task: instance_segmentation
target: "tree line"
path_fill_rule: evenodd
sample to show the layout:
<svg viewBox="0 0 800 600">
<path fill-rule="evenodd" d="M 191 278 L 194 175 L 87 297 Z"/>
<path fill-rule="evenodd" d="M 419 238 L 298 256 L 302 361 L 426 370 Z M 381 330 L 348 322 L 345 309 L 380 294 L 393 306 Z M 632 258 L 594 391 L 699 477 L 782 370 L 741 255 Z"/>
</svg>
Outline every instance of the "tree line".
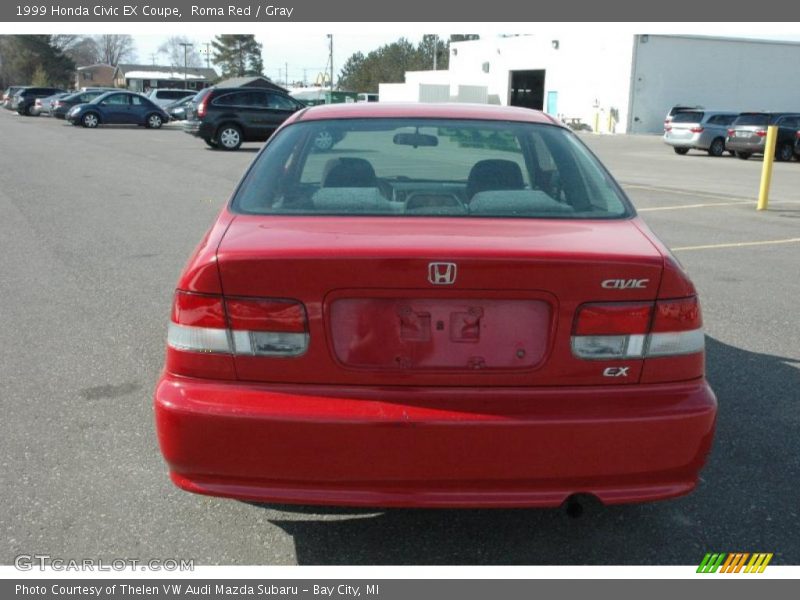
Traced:
<svg viewBox="0 0 800 600">
<path fill-rule="evenodd" d="M 383 46 L 366 54 L 357 52 L 350 56 L 342 67 L 338 83 L 338 89 L 362 92 L 378 92 L 378 83 L 403 83 L 405 71 L 432 70 L 435 64 L 436 70 L 445 70 L 449 67 L 450 43 L 454 42 L 478 39 L 479 35 L 470 34 L 452 35 L 446 40 L 434 35 L 424 35 L 422 39 L 416 46 L 404 37 L 394 42 Z"/>
<path fill-rule="evenodd" d="M 68 86 L 72 81 L 76 67 L 103 63 L 115 66 L 121 62 L 136 62 L 136 49 L 132 36 L 112 34 L 89 36 L 59 34 L 55 35 L 12 35 L 0 36 L 0 89 L 17 84 Z M 416 46 L 404 37 L 367 53 L 357 52 L 349 57 L 340 71 L 337 85 L 338 89 L 362 92 L 378 92 L 378 83 L 392 83 L 403 82 L 405 71 L 449 68 L 450 42 L 477 39 L 478 35 L 452 35 L 445 39 L 432 35 L 425 35 Z M 263 74 L 262 46 L 253 35 L 217 35 L 206 48 L 209 52 L 204 60 L 200 47 L 184 36 L 172 36 L 165 41 L 151 58 L 179 70 L 184 67 L 199 67 L 212 62 L 218 69 L 222 78 Z"/>
<path fill-rule="evenodd" d="M 126 62 L 134 62 L 138 59 L 133 36 L 112 34 L 88 36 L 59 34 L 55 35 L 0 35 L 0 89 L 13 85 L 57 86 L 66 87 L 72 82 L 77 67 L 98 64 L 107 64 L 113 66 Z M 222 78 L 251 75 L 261 75 L 263 71 L 262 46 L 253 35 L 217 35 L 209 45 L 210 55 L 205 62 L 198 45 L 193 45 L 186 36 L 172 36 L 165 41 L 151 58 L 153 62 L 165 63 L 177 70 L 187 67 L 199 67 L 211 62 L 218 68 Z"/>
</svg>

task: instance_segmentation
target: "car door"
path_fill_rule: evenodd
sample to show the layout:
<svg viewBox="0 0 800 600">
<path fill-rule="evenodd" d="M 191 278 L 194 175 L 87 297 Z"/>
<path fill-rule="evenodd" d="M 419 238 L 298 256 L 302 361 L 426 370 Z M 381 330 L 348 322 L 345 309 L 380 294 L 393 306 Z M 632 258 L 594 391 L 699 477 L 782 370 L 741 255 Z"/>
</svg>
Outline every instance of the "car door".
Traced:
<svg viewBox="0 0 800 600">
<path fill-rule="evenodd" d="M 212 100 L 213 107 L 223 112 L 218 116 L 222 120 L 233 121 L 241 127 L 245 141 L 262 141 L 269 136 L 264 134 L 265 126 L 265 99 L 261 98 L 262 91 L 258 90 L 242 89 L 236 91 L 225 93 Z"/>
<path fill-rule="evenodd" d="M 130 102 L 131 103 L 130 112 L 131 122 L 140 125 L 144 125 L 147 115 L 150 113 L 156 111 L 155 105 L 145 98 L 135 95 L 130 95 Z"/>
<path fill-rule="evenodd" d="M 129 95 L 124 93 L 117 93 L 109 96 L 102 100 L 100 104 L 103 115 L 103 121 L 108 124 L 130 124 L 131 122 Z"/>
<path fill-rule="evenodd" d="M 283 95 L 269 91 L 265 91 L 266 101 L 266 110 L 265 119 L 269 137 L 286 119 L 299 109 L 299 104 Z"/>
</svg>

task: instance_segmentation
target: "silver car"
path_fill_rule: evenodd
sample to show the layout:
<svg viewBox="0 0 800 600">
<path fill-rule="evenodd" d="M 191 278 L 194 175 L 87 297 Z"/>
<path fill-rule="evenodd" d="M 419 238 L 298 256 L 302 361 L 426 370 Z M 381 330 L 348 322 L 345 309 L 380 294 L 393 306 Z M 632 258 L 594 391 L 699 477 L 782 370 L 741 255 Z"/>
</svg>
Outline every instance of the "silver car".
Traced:
<svg viewBox="0 0 800 600">
<path fill-rule="evenodd" d="M 665 127 L 663 139 L 666 144 L 670 145 L 677 154 L 684 155 L 691 149 L 704 150 L 711 156 L 722 156 L 726 150 L 725 142 L 728 128 L 739 115 L 738 113 L 725 111 L 691 110 L 684 110 L 676 113 Z"/>
</svg>

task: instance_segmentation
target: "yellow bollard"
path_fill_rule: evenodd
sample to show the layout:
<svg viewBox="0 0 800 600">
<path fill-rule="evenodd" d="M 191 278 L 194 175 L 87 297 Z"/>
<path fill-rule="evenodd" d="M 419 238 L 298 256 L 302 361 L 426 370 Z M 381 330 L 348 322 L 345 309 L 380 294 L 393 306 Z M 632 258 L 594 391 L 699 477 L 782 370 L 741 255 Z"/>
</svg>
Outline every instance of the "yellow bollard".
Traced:
<svg viewBox="0 0 800 600">
<path fill-rule="evenodd" d="M 777 126 L 773 125 L 768 127 L 765 145 L 761 179 L 759 195 L 757 207 L 758 212 L 768 208 L 769 192 L 771 181 L 778 130 Z"/>
</svg>

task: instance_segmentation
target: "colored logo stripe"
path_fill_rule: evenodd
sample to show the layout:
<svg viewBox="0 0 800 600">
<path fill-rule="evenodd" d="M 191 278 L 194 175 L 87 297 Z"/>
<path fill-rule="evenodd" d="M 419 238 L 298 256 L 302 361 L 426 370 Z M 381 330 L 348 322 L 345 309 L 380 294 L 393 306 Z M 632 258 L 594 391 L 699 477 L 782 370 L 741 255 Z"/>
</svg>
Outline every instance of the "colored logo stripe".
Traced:
<svg viewBox="0 0 800 600">
<path fill-rule="evenodd" d="M 772 553 L 728 553 L 706 553 L 696 572 L 701 573 L 715 573 L 719 570 L 720 573 L 738 573 L 743 571 L 745 573 L 763 573 L 773 556 Z"/>
<path fill-rule="evenodd" d="M 715 573 L 727 555 L 724 553 L 717 554 L 707 553 L 701 562 L 697 570 L 698 573 Z"/>
</svg>

